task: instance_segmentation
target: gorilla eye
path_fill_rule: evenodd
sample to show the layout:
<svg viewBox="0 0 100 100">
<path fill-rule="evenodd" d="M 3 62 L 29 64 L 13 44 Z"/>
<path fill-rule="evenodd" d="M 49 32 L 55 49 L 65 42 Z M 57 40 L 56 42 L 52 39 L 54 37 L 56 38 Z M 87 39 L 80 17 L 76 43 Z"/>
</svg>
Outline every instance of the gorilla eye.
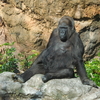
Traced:
<svg viewBox="0 0 100 100">
<path fill-rule="evenodd" d="M 61 33 L 64 33 L 68 30 L 67 27 L 60 27 L 60 29 L 59 29 Z"/>
</svg>

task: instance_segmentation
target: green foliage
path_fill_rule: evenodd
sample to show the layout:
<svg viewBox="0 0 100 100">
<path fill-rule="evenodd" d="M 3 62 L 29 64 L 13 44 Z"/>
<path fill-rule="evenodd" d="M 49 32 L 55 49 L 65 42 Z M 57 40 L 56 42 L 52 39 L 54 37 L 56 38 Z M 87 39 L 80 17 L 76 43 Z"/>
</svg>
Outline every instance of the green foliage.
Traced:
<svg viewBox="0 0 100 100">
<path fill-rule="evenodd" d="M 26 56 L 26 55 L 21 53 L 17 55 L 16 56 L 18 57 L 15 57 L 14 52 L 17 50 L 13 47 L 11 46 L 15 43 L 14 42 L 12 43 L 7 43 L 0 45 L 0 47 L 5 46 L 5 45 L 9 47 L 5 49 L 4 50 L 4 51 L 0 53 L 0 73 L 4 71 L 12 71 L 12 72 L 17 69 L 19 69 L 19 68 L 23 70 L 29 68 L 31 65 L 33 61 L 31 60 L 39 54 L 34 50 L 33 49 L 33 54 L 32 54 L 28 56 Z"/>
<path fill-rule="evenodd" d="M 26 55 L 21 53 L 17 55 L 19 56 L 19 61 L 20 67 L 22 70 L 26 70 L 27 69 L 32 65 L 33 61 L 32 62 L 33 58 L 35 58 L 38 54 L 35 50 L 31 50 L 33 51 L 33 54 L 26 56 Z"/>
<path fill-rule="evenodd" d="M 87 61 L 85 64 L 87 71 L 88 77 L 95 82 L 96 82 L 97 85 L 100 86 L 100 58 L 95 58 L 90 61 Z"/>
<path fill-rule="evenodd" d="M 7 71 L 12 71 L 17 68 L 18 59 L 16 59 L 13 53 L 16 51 L 15 48 L 11 47 L 12 48 L 6 48 L 4 51 L 4 53 L 0 53 L 0 72 Z M 6 45 L 7 46 L 11 46 L 15 43 L 13 42 L 14 43 L 9 44 L 11 43 L 6 43 L 0 46 Z"/>
<path fill-rule="evenodd" d="M 98 54 L 99 58 L 100 56 L 100 51 Z"/>
</svg>

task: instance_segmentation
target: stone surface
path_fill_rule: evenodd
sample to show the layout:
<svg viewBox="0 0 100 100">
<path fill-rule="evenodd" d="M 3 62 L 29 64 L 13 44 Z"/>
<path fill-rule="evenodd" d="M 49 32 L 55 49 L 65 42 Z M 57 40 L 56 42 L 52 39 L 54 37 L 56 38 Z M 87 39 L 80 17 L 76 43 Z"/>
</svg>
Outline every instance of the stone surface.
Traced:
<svg viewBox="0 0 100 100">
<path fill-rule="evenodd" d="M 79 32 L 81 36 L 83 43 L 85 47 L 85 51 L 84 58 L 89 60 L 91 57 L 95 57 L 94 56 L 99 49 L 99 53 L 100 51 L 99 47 L 100 49 L 100 20 L 98 19 L 94 21 L 90 24 L 90 25 L 84 28 Z"/>
<path fill-rule="evenodd" d="M 55 79 L 51 80 L 46 83 L 43 83 L 41 78 L 44 76 L 40 74 L 38 74 L 34 76 L 25 83 L 14 82 L 12 79 L 12 75 L 16 75 L 13 73 L 9 72 L 5 72 L 1 74 L 0 75 L 0 100 L 100 100 L 100 87 L 97 89 L 90 86 L 84 85 L 81 82 L 79 78 L 67 79 Z"/>
<path fill-rule="evenodd" d="M 0 3 L 0 15 L 3 19 L 5 25 L 5 29 L 9 31 L 8 32 L 6 36 L 7 37 L 5 41 L 6 42 L 7 40 L 11 42 L 14 41 L 16 42 L 14 46 L 16 47 L 19 52 L 22 52 L 31 53 L 31 50 L 35 49 L 40 51 L 44 49 L 48 41 L 50 35 L 52 31 L 57 25 L 60 18 L 65 15 L 68 15 L 74 18 L 75 22 L 75 25 L 77 32 L 81 33 L 81 37 L 84 43 L 86 52 L 85 53 L 84 58 L 87 59 L 91 58 L 92 57 L 98 52 L 98 48 L 100 47 L 100 24 L 97 23 L 100 23 L 100 0 L 41 0 L 1 0 Z M 91 37 L 93 36 L 94 38 Z M 1 39 L 0 41 L 1 43 Z M 92 44 L 91 42 L 92 40 Z"/>
</svg>

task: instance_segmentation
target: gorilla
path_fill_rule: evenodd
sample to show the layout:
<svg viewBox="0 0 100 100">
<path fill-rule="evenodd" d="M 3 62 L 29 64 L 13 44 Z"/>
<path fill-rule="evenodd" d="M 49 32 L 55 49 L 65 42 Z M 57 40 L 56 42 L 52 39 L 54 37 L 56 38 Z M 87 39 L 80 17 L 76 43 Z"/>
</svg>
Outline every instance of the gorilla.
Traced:
<svg viewBox="0 0 100 100">
<path fill-rule="evenodd" d="M 87 77 L 86 69 L 85 69 L 82 56 L 83 56 L 84 51 L 84 47 L 79 35 L 76 31 L 74 26 L 74 21 L 71 17 L 67 16 L 65 16 L 61 18 L 56 29 L 54 29 L 51 35 L 48 43 L 46 47 L 43 51 L 37 58 L 34 62 L 32 66 L 33 67 L 31 67 L 19 76 L 25 81 L 23 82 L 25 82 L 33 76 L 33 75 L 38 74 L 44 74 L 44 76 L 42 78 L 43 82 L 46 82 L 52 79 L 70 78 L 75 78 L 75 74 L 74 69 L 76 69 L 79 76 L 83 84 L 88 85 L 95 87 L 97 87 L 95 83 Z"/>
</svg>

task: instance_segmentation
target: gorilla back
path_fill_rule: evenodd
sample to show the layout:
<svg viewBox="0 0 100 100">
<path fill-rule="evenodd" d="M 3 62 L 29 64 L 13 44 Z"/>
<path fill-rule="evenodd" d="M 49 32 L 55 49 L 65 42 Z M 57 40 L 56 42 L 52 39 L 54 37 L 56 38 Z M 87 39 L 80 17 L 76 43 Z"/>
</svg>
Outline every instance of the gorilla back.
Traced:
<svg viewBox="0 0 100 100">
<path fill-rule="evenodd" d="M 37 58 L 34 62 L 32 66 L 32 67 L 27 70 L 22 74 L 21 73 L 20 77 L 23 78 L 24 82 L 31 78 L 33 75 L 38 74 L 44 74 L 44 77 L 42 78 L 43 82 L 46 82 L 50 80 L 50 79 L 67 78 L 74 78 L 74 68 L 76 68 L 81 80 L 83 84 L 90 85 L 96 87 L 95 83 L 88 79 L 85 67 L 84 68 L 83 58 L 82 58 L 84 51 L 84 47 L 79 35 L 75 30 L 74 20 L 70 17 L 69 16 L 65 16 L 61 18 L 56 29 L 54 29 L 51 35 L 48 43 L 46 48 L 43 51 Z"/>
</svg>

